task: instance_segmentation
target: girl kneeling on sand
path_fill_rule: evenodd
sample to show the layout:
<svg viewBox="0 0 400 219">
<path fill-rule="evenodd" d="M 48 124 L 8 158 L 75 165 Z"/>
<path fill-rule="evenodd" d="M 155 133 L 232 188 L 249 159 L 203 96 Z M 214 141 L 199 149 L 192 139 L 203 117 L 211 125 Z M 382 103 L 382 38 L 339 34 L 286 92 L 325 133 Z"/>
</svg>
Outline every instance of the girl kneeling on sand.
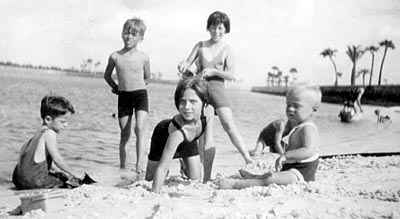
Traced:
<svg viewBox="0 0 400 219">
<path fill-rule="evenodd" d="M 149 181 L 153 180 L 152 188 L 154 192 L 159 193 L 166 177 L 171 161 L 176 158 L 182 158 L 186 167 L 186 173 L 189 179 L 200 179 L 201 175 L 201 166 L 199 148 L 202 155 L 204 155 L 204 180 L 209 179 L 211 174 L 212 161 L 214 160 L 215 152 L 213 145 L 213 123 L 214 111 L 212 107 L 208 105 L 208 98 L 207 89 L 204 83 L 200 78 L 194 77 L 180 81 L 175 92 L 175 103 L 178 113 L 171 119 L 160 121 L 155 128 L 152 135 L 150 152 L 148 157 L 148 161 L 145 179 Z"/>
</svg>

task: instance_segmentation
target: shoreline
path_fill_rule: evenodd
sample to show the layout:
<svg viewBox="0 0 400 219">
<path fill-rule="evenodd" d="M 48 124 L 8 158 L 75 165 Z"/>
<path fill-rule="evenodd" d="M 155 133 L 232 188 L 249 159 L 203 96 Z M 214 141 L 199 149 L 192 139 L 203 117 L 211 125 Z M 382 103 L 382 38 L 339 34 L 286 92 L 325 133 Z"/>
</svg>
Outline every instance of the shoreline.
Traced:
<svg viewBox="0 0 400 219">
<path fill-rule="evenodd" d="M 364 87 L 365 91 L 360 103 L 364 105 L 372 105 L 388 107 L 396 106 L 400 106 L 400 85 L 384 85 L 379 87 L 378 85 L 368 86 L 357 85 L 353 88 L 360 87 Z M 353 87 L 349 86 L 320 86 L 322 94 L 322 102 L 326 103 L 343 104 L 345 99 L 350 93 Z M 262 93 L 272 95 L 285 96 L 287 91 L 288 87 L 274 87 L 260 86 L 258 87 L 252 87 L 250 92 Z"/>
</svg>

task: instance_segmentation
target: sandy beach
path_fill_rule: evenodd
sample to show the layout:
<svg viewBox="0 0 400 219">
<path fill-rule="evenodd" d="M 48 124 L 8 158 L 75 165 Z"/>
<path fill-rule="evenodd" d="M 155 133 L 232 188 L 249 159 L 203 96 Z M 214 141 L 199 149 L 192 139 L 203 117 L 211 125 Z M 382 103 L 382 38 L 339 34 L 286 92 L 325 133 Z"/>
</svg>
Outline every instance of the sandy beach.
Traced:
<svg viewBox="0 0 400 219">
<path fill-rule="evenodd" d="M 148 218 L 400 218 L 400 156 L 374 157 L 344 156 L 321 160 L 315 182 L 305 183 L 298 183 L 287 186 L 272 185 L 265 187 L 254 187 L 242 190 L 218 190 L 215 184 L 211 182 L 205 184 L 198 182 L 191 182 L 183 179 L 177 175 L 171 176 L 160 194 L 155 194 L 149 191 L 151 183 L 144 181 L 139 181 L 132 183 L 127 179 L 121 181 L 120 186 L 87 185 L 71 190 L 62 190 L 64 197 L 64 207 L 61 211 L 48 213 L 38 210 L 27 213 L 21 218 Z M 19 195 L 10 194 L 6 198 L 2 198 L 0 205 L 0 218 L 19 218 L 16 216 L 10 216 L 8 212 L 13 210 L 19 203 Z M 256 164 L 242 167 L 257 172 L 267 171 L 270 167 L 270 160 L 267 156 L 260 156 Z M 240 176 L 233 168 L 223 176 L 236 178 Z"/>
</svg>

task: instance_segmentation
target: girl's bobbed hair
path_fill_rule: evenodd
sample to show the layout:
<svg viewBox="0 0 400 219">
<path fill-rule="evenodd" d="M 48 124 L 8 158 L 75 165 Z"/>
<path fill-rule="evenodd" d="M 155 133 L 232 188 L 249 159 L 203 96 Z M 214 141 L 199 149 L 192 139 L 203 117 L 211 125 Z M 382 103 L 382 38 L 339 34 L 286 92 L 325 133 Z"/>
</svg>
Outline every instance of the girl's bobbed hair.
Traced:
<svg viewBox="0 0 400 219">
<path fill-rule="evenodd" d="M 219 11 L 215 11 L 208 17 L 207 24 L 207 31 L 209 31 L 211 26 L 215 26 L 221 24 L 221 23 L 224 24 L 225 29 L 225 33 L 229 33 L 230 31 L 230 20 L 228 16 L 224 13 Z"/>
<path fill-rule="evenodd" d="M 174 98 L 176 108 L 179 109 L 179 103 L 184 93 L 187 89 L 191 89 L 195 91 L 195 92 L 204 104 L 208 104 L 209 100 L 208 92 L 207 91 L 206 82 L 202 79 L 198 77 L 190 77 L 185 79 L 184 79 L 179 82 L 176 88 Z"/>
</svg>

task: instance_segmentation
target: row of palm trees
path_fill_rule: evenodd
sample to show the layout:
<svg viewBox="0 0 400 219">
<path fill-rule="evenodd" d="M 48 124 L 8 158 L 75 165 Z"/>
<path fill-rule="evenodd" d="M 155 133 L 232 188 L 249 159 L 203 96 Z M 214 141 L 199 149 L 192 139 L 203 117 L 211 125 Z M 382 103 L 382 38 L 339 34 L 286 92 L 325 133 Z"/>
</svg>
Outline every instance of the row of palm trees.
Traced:
<svg viewBox="0 0 400 219">
<path fill-rule="evenodd" d="M 352 62 L 353 64 L 351 72 L 351 86 L 355 86 L 355 78 L 361 75 L 363 76 L 363 85 L 365 80 L 365 75 L 369 73 L 370 75 L 369 82 L 369 86 L 371 86 L 374 66 L 375 53 L 379 50 L 379 47 L 372 45 L 363 49 L 360 45 L 357 46 L 353 45 L 348 47 L 346 53 Z M 378 86 L 380 86 L 382 77 L 383 67 L 386 56 L 388 49 L 395 49 L 395 46 L 393 42 L 389 40 L 385 40 L 380 42 L 379 41 L 379 46 L 384 48 L 384 53 L 381 62 L 378 81 Z M 320 54 L 324 57 L 329 57 L 334 67 L 335 79 L 334 86 L 338 86 L 338 77 L 342 77 L 342 73 L 337 71 L 336 65 L 333 59 L 337 50 L 333 49 L 329 48 L 323 50 Z M 366 52 L 370 53 L 372 58 L 371 63 L 371 70 L 365 69 L 361 69 L 356 76 L 356 66 L 357 62 Z"/>
<path fill-rule="evenodd" d="M 99 67 L 101 64 L 101 62 L 100 61 L 94 62 L 94 60 L 90 58 L 86 59 L 83 59 L 82 62 L 81 66 L 80 64 L 81 72 L 86 73 L 97 74 L 101 74 L 104 72 L 100 71 Z"/>
<path fill-rule="evenodd" d="M 272 72 L 267 72 L 267 86 L 275 86 L 275 81 L 277 86 L 282 86 L 282 83 L 285 83 L 285 86 L 289 86 L 288 85 L 290 79 L 289 75 L 283 75 L 283 72 L 276 66 L 274 66 L 270 69 L 272 69 Z M 295 74 L 299 73 L 298 72 L 296 68 L 292 67 L 291 69 L 290 67 L 289 73 L 292 74 L 292 81 L 295 81 L 296 79 Z"/>
</svg>

